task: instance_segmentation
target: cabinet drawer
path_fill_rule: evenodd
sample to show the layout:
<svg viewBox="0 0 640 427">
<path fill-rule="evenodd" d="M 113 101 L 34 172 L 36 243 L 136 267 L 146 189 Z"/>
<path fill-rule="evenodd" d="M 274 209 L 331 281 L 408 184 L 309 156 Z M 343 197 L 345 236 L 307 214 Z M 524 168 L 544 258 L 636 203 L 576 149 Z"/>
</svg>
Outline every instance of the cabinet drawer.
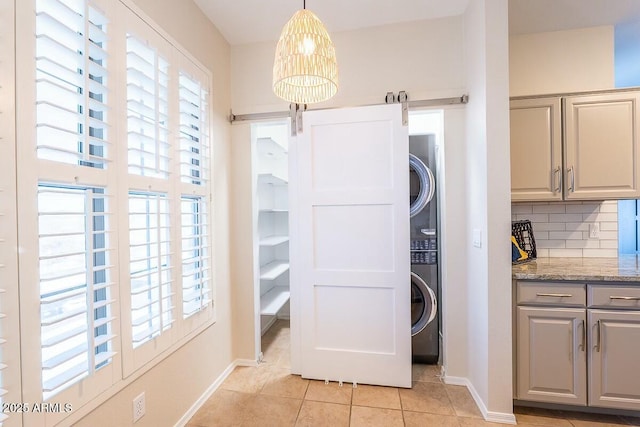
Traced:
<svg viewBox="0 0 640 427">
<path fill-rule="evenodd" d="M 517 304 L 547 305 L 550 306 L 567 306 L 584 307 L 586 302 L 586 286 L 582 284 L 571 284 L 559 282 L 527 282 L 519 281 L 517 284 Z"/>
<path fill-rule="evenodd" d="M 588 300 L 589 307 L 616 308 L 640 309 L 640 287 L 636 286 L 609 286 L 589 285 Z"/>
</svg>

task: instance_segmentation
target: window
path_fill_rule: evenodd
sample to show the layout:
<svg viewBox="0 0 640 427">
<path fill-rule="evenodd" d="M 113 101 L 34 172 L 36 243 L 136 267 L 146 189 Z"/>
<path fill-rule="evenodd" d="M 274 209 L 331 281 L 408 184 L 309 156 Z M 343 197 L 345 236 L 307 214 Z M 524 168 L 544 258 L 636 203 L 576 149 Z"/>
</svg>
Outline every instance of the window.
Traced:
<svg viewBox="0 0 640 427">
<path fill-rule="evenodd" d="M 138 193 L 129 193 L 130 265 L 132 328 L 132 338 L 134 348 L 156 337 L 172 325 L 174 316 L 170 250 L 169 202 L 164 194 Z"/>
<path fill-rule="evenodd" d="M 156 50 L 129 33 L 127 39 L 127 89 L 128 157 L 129 173 L 144 176 L 168 179 L 169 173 L 169 140 L 168 103 L 169 63 L 158 54 Z"/>
<path fill-rule="evenodd" d="M 209 307 L 211 303 L 210 252 L 208 195 L 210 191 L 209 182 L 209 165 L 210 159 L 208 130 L 208 108 L 207 104 L 208 94 L 203 84 L 203 79 L 194 77 L 183 68 L 179 74 L 179 117 L 181 201 L 182 287 L 183 317 L 188 318 Z M 188 65 L 183 59 L 182 66 Z"/>
<path fill-rule="evenodd" d="M 208 306 L 211 301 L 211 286 L 209 259 L 208 224 L 208 217 L 206 209 L 207 203 L 200 197 L 183 197 L 181 201 L 182 273 L 182 285 L 183 317 L 187 318 Z"/>
<path fill-rule="evenodd" d="M 107 69 L 106 32 L 107 23 L 104 15 L 80 1 L 37 0 L 36 5 L 36 32 L 37 150 L 38 158 L 99 168 L 104 168 L 107 155 L 107 109 L 106 104 L 108 77 Z"/>
<path fill-rule="evenodd" d="M 17 158 L 17 187 L 21 197 L 0 187 L 0 212 L 5 212 L 4 197 L 8 194 L 20 220 L 16 231 L 13 225 L 13 242 L 22 249 L 20 259 L 4 250 L 5 226 L 0 214 L 0 284 L 20 282 L 20 322 L 13 322 L 21 332 L 20 358 L 24 386 L 13 401 L 71 403 L 75 411 L 84 405 L 90 406 L 182 345 L 213 320 L 213 279 L 211 275 L 211 181 L 209 131 L 209 74 L 128 8 L 126 0 L 35 0 L 15 3 L 20 24 L 16 36 L 18 70 L 33 70 L 16 76 L 16 122 L 20 124 L 20 144 L 11 145 L 17 152 L 1 153 L 0 160 Z M 68 414 L 30 414 L 26 426 L 61 424 Z M 14 256 L 13 275 L 3 272 Z M 0 364 L 0 399 L 5 367 Z M 0 312 L 5 312 L 4 294 L 0 291 Z M 1 334 L 8 330 L 0 313 Z M 5 354 L 1 335 L 0 356 Z M 8 176 L 16 177 L 15 171 L 7 169 Z"/>
<path fill-rule="evenodd" d="M 53 185 L 40 183 L 38 193 L 39 260 L 41 323 L 42 380 L 43 398 L 47 399 L 108 363 L 113 355 L 113 344 L 111 298 L 111 274 L 107 203 L 104 189 Z"/>
<path fill-rule="evenodd" d="M 640 209 L 640 200 L 618 200 L 618 242 L 619 254 L 638 254 L 640 250 L 640 229 L 639 225 Z"/>
</svg>

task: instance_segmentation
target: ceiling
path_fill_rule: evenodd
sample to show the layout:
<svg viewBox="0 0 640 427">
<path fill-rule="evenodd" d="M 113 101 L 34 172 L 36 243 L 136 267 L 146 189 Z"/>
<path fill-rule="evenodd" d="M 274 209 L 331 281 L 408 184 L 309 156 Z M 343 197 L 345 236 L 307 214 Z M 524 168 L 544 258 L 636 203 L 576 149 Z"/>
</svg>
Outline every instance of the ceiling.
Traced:
<svg viewBox="0 0 640 427">
<path fill-rule="evenodd" d="M 516 34 L 543 32 L 606 25 L 640 19 L 640 0 L 509 0 L 509 33 Z M 412 21 L 438 18 L 463 14 L 469 0 L 308 0 L 307 5 L 323 22 L 330 32 L 335 32 Z M 284 24 L 302 5 L 303 0 L 245 0 L 233 2 L 226 0 L 194 0 L 232 45 L 277 40 Z"/>
</svg>

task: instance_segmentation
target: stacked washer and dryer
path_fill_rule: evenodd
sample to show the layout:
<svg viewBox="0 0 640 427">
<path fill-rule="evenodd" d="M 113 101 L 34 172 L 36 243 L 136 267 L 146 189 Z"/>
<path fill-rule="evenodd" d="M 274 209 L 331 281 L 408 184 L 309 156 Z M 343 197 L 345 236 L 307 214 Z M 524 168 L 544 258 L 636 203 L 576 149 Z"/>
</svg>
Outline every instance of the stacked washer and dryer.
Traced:
<svg viewBox="0 0 640 427">
<path fill-rule="evenodd" d="M 439 317 L 438 309 L 439 303 L 438 256 L 438 224 L 436 186 L 434 175 L 436 165 L 435 150 L 435 137 L 431 135 L 415 135 L 409 137 L 410 194 L 411 260 L 411 305 L 412 327 L 412 353 L 414 362 L 423 363 L 437 363 L 439 358 Z"/>
</svg>

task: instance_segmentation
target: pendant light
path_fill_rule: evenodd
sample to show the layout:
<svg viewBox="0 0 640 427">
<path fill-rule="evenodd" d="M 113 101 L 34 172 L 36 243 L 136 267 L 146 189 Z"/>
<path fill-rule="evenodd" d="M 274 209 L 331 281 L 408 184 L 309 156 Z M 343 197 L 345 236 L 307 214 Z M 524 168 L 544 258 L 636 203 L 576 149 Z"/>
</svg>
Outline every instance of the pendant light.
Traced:
<svg viewBox="0 0 640 427">
<path fill-rule="evenodd" d="M 328 100 L 336 94 L 338 87 L 338 72 L 335 48 L 325 27 L 314 13 L 306 9 L 306 2 L 303 2 L 303 9 L 296 12 L 283 28 L 281 35 L 276 48 L 273 70 L 273 90 L 277 96 L 291 103 L 302 104 L 309 104 Z"/>
</svg>

